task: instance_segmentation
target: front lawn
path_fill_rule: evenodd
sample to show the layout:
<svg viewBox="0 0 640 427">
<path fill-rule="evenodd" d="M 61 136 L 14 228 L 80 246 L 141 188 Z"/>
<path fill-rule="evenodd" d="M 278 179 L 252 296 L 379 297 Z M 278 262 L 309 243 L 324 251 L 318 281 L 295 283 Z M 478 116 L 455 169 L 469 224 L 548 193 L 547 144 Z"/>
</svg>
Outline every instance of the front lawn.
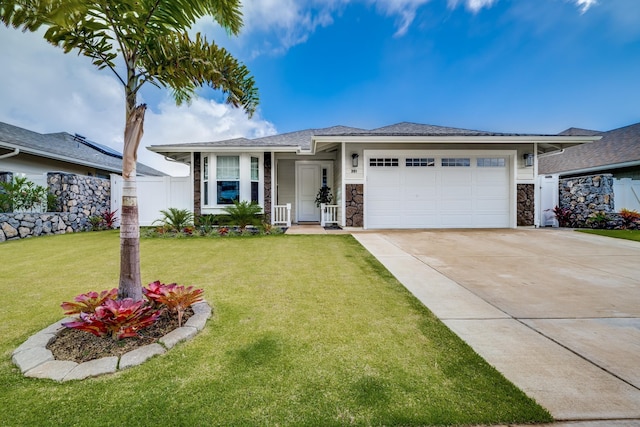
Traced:
<svg viewBox="0 0 640 427">
<path fill-rule="evenodd" d="M 107 376 L 64 383 L 22 377 L 11 361 L 11 352 L 29 336 L 63 317 L 59 304 L 83 292 L 118 286 L 119 241 L 117 232 L 98 232 L 36 238 L 0 243 L 0 291 L 3 297 L 0 313 L 0 425 L 129 426 L 215 426 L 447 425 L 550 422 L 550 415 L 502 377 L 434 317 L 349 235 L 160 239 L 141 240 L 142 272 L 144 284 L 157 280 L 201 287 L 215 312 L 204 330 L 195 338 L 142 365 Z"/>
<path fill-rule="evenodd" d="M 627 239 L 627 240 L 640 241 L 640 230 L 615 230 L 593 229 L 579 229 L 578 231 L 586 233 L 616 238 Z"/>
</svg>

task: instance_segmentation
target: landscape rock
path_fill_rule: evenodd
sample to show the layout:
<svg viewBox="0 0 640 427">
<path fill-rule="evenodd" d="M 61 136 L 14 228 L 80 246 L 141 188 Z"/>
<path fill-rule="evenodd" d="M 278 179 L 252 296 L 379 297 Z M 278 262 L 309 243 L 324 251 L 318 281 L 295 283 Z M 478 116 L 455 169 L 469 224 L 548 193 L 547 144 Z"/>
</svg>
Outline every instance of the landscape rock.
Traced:
<svg viewBox="0 0 640 427">
<path fill-rule="evenodd" d="M 118 363 L 118 357 L 113 356 L 111 357 L 106 357 L 82 363 L 77 366 L 64 376 L 63 381 L 84 379 L 89 377 L 116 372 Z"/>
<path fill-rule="evenodd" d="M 121 356 L 118 368 L 123 369 L 141 364 L 150 358 L 154 356 L 163 354 L 166 352 L 165 348 L 158 344 L 154 343 L 131 351 Z"/>
</svg>

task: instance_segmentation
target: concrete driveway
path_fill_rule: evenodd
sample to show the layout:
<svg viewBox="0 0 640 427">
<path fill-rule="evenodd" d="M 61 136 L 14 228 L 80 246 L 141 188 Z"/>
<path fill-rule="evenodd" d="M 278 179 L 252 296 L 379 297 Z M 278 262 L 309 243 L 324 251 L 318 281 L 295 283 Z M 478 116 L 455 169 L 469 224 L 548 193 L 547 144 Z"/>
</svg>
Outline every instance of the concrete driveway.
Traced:
<svg viewBox="0 0 640 427">
<path fill-rule="evenodd" d="M 441 320 L 516 385 L 549 410 L 556 420 L 618 420 L 626 425 L 640 425 L 640 275 L 640 243 L 557 229 L 519 230 L 415 230 L 353 233 L 355 237 Z"/>
</svg>

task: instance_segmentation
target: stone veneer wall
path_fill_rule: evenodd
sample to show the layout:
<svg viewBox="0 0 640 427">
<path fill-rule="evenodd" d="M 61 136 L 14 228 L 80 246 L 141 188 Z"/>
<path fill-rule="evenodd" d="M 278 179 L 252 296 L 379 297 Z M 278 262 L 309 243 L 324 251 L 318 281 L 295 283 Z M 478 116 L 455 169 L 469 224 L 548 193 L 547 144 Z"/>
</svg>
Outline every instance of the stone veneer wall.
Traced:
<svg viewBox="0 0 640 427">
<path fill-rule="evenodd" d="M 534 217 L 535 205 L 534 201 L 535 197 L 535 188 L 534 184 L 517 184 L 517 226 L 534 226 Z"/>
<path fill-rule="evenodd" d="M 363 227 L 364 207 L 363 189 L 364 189 L 363 184 L 346 184 L 345 198 L 346 218 L 345 227 Z"/>
<path fill-rule="evenodd" d="M 600 212 L 611 213 L 615 212 L 614 205 L 613 176 L 610 174 L 595 175 L 570 178 L 563 178 L 559 180 L 559 207 L 571 210 L 571 221 L 576 224 L 584 224 L 591 214 Z"/>
<path fill-rule="evenodd" d="M 195 151 L 194 156 L 193 172 L 194 194 L 194 216 L 200 216 L 202 211 L 201 208 L 201 153 Z"/>
<path fill-rule="evenodd" d="M 270 223 L 272 202 L 272 184 L 271 180 L 272 160 L 272 156 L 271 152 L 264 152 L 264 206 L 265 222 Z"/>
<path fill-rule="evenodd" d="M 110 180 L 93 177 L 62 173 L 48 173 L 47 178 L 49 193 L 56 195 L 58 202 L 58 212 L 34 213 L 0 213 L 0 242 L 43 235 L 70 233 L 86 230 L 90 228 L 89 218 L 110 211 Z"/>
</svg>

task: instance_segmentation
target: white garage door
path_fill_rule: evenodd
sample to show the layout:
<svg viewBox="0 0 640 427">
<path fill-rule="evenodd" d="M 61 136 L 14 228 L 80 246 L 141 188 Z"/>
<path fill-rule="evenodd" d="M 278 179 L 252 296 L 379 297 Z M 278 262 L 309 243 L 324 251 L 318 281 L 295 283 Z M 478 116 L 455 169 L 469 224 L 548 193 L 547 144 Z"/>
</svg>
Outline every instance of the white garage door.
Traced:
<svg viewBox="0 0 640 427">
<path fill-rule="evenodd" d="M 365 226 L 369 228 L 503 228 L 511 226 L 510 156 L 506 154 L 440 153 L 424 151 L 388 152 L 376 151 L 366 151 Z"/>
</svg>

